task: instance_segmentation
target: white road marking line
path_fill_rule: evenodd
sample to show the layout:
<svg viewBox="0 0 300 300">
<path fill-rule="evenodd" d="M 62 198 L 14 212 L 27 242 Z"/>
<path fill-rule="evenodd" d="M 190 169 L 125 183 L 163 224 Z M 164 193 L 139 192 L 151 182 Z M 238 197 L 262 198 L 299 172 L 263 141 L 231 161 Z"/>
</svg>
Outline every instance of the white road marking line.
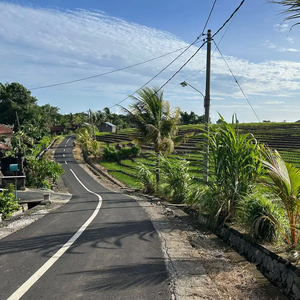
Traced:
<svg viewBox="0 0 300 300">
<path fill-rule="evenodd" d="M 67 161 L 65 161 L 65 164 L 67 164 Z"/>
<path fill-rule="evenodd" d="M 63 157 L 65 157 L 65 154 L 63 154 Z"/>
<path fill-rule="evenodd" d="M 64 147 L 66 148 L 66 144 Z"/>
<path fill-rule="evenodd" d="M 17 300 L 21 298 L 47 271 L 70 247 L 80 236 L 94 219 L 100 210 L 102 205 L 102 197 L 88 189 L 78 178 L 75 174 L 71 168 L 70 170 L 78 181 L 83 187 L 87 191 L 97 196 L 99 201 L 93 213 L 90 217 L 72 237 L 42 266 L 21 286 L 7 299 L 9 300 Z"/>
<path fill-rule="evenodd" d="M 66 143 L 67 144 L 70 140 L 72 137 L 73 136 L 70 136 Z"/>
<path fill-rule="evenodd" d="M 65 152 L 66 149 L 62 150 Z"/>
</svg>

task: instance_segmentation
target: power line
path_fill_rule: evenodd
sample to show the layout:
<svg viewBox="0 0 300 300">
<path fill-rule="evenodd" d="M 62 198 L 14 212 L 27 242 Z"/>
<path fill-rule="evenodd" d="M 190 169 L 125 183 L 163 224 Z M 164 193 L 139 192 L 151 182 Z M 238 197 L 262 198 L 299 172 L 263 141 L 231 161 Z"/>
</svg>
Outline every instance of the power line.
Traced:
<svg viewBox="0 0 300 300">
<path fill-rule="evenodd" d="M 212 37 L 212 39 L 220 32 L 233 17 L 236 13 L 241 7 L 244 3 L 245 0 L 242 0 L 240 4 L 234 11 L 231 15 L 223 24 L 216 32 Z"/>
<path fill-rule="evenodd" d="M 110 107 L 108 108 L 111 108 L 118 105 L 126 100 L 132 96 L 148 84 L 157 77 L 165 70 L 174 62 L 184 53 L 200 39 L 200 37 L 204 35 L 204 32 L 207 25 L 214 9 L 217 0 L 215 0 L 208 16 L 201 34 L 197 37 L 195 41 L 188 46 L 185 50 L 174 59 L 165 67 L 158 73 L 154 76 L 138 89 L 128 96 L 124 98 L 124 99 Z M 178 72 L 174 74 L 174 75 L 169 81 L 189 62 L 198 52 L 203 46 L 206 43 L 203 43 L 193 56 L 186 62 Z M 158 90 L 162 89 L 163 85 L 162 87 Z M 168 82 L 165 84 L 166 85 Z"/>
<path fill-rule="evenodd" d="M 160 71 L 143 85 L 132 93 L 132 94 L 129 95 L 122 100 L 115 104 L 108 108 L 111 108 L 118 105 L 126 100 L 132 96 L 152 81 L 157 77 L 164 71 L 172 64 L 182 55 L 193 45 L 198 41 L 199 37 L 197 37 L 197 39 L 191 44 L 182 52 L 168 64 Z"/>
<path fill-rule="evenodd" d="M 213 4 L 207 19 L 203 29 L 202 34 L 203 35 L 209 21 L 213 11 L 216 3 L 218 1 L 216 0 L 215 0 Z"/>
<path fill-rule="evenodd" d="M 157 92 L 159 91 L 165 86 L 180 72 L 191 60 L 202 48 L 206 43 L 207 42 L 203 42 L 202 44 L 190 58 L 175 72 L 163 85 L 159 88 Z"/>
<path fill-rule="evenodd" d="M 186 46 L 167 53 L 154 58 L 128 66 L 114 70 L 99 74 L 87 77 L 82 78 L 75 80 L 58 83 L 54 84 L 37 87 L 29 89 L 30 90 L 34 90 L 52 87 L 69 84 L 94 78 L 99 77 L 121 71 L 137 66 L 150 62 L 163 57 L 167 56 L 176 52 L 187 48 L 191 46 Z"/>
<path fill-rule="evenodd" d="M 152 61 L 166 56 L 174 53 L 181 50 L 185 49 L 184 51 L 171 62 L 171 64 L 179 57 L 184 53 L 192 46 L 196 43 L 197 43 L 200 37 L 202 36 L 207 25 L 217 0 L 215 0 L 213 4 L 212 8 L 207 19 L 204 27 L 202 32 L 189 46 L 180 48 L 176 50 L 170 52 L 151 59 L 138 63 L 128 66 L 111 71 L 91 76 L 78 79 L 54 84 L 37 87 L 31 88 L 28 90 L 34 90 L 47 88 L 64 85 L 82 81 L 99 77 L 128 69 L 137 66 L 147 63 Z"/>
<path fill-rule="evenodd" d="M 200 50 L 204 45 L 206 43 L 203 43 L 186 63 L 167 80 L 166 83 L 161 86 L 158 91 L 160 90 L 174 78 L 182 69 Z M 211 38 L 215 37 L 226 25 L 234 16 L 236 13 L 240 8 L 243 4 L 245 0 L 242 0 L 242 1 L 240 4 L 234 11 L 230 16 L 217 31 Z M 211 12 L 212 12 L 213 9 L 216 2 L 217 1 L 215 1 L 212 8 Z M 211 14 L 211 13 L 210 13 L 209 18 Z M 207 20 L 206 24 L 208 22 Z M 205 29 L 206 25 L 204 28 Z"/>
<path fill-rule="evenodd" d="M 235 81 L 245 98 L 249 105 L 259 122 L 261 122 L 259 118 L 251 104 L 248 98 L 241 87 L 237 79 L 233 73 L 226 60 L 225 59 L 225 58 L 221 52 L 218 46 L 215 42 L 214 40 L 214 43 L 218 51 L 223 59 L 229 70 Z"/>
</svg>

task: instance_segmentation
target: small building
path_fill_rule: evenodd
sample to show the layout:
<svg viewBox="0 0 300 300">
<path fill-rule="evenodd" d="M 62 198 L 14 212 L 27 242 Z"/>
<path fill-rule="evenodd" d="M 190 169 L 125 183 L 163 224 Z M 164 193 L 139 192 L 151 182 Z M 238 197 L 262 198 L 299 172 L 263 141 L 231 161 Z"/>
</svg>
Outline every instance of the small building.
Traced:
<svg viewBox="0 0 300 300">
<path fill-rule="evenodd" d="M 1 142 L 7 146 L 10 145 L 11 140 L 11 136 L 12 138 L 14 132 L 13 131 L 13 125 L 10 125 L 0 124 L 0 142 Z"/>
<path fill-rule="evenodd" d="M 117 126 L 111 123 L 107 122 L 104 122 L 106 123 L 102 123 L 99 127 L 98 130 L 101 132 L 107 132 L 116 133 L 117 131 Z"/>
</svg>

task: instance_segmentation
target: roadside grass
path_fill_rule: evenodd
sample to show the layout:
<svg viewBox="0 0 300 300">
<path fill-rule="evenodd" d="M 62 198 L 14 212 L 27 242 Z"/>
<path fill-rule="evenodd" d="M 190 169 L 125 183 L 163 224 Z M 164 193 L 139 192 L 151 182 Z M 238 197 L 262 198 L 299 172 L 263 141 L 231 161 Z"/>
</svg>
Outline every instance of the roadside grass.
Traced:
<svg viewBox="0 0 300 300">
<path fill-rule="evenodd" d="M 108 173 L 112 174 L 111 175 L 123 183 L 127 186 L 131 188 L 137 189 L 141 189 L 142 187 L 140 183 L 134 178 L 133 177 L 116 171 L 113 171 Z"/>
<path fill-rule="evenodd" d="M 129 175 L 136 176 L 137 170 L 129 167 L 123 166 L 119 164 L 116 162 L 104 162 L 100 161 L 99 164 L 100 164 L 104 167 L 109 171 L 109 174 L 112 171 L 116 171 L 120 172 L 122 171 L 129 174 Z"/>
</svg>

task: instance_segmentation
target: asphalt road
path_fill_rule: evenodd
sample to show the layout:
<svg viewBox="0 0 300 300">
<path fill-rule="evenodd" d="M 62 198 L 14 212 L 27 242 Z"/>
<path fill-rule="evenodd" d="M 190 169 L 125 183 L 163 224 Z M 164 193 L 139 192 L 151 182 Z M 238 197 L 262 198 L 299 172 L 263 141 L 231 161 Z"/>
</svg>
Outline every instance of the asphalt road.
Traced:
<svg viewBox="0 0 300 300">
<path fill-rule="evenodd" d="M 70 201 L 65 205 L 34 223 L 0 241 L 0 299 L 129 299 L 169 299 L 168 278 L 159 239 L 148 216 L 135 200 L 125 195 L 116 193 L 106 189 L 89 176 L 74 160 L 72 152 L 73 138 L 67 138 L 61 144 L 55 154 L 56 160 L 60 162 L 65 170 L 63 179 L 69 190 L 73 195 Z"/>
</svg>

